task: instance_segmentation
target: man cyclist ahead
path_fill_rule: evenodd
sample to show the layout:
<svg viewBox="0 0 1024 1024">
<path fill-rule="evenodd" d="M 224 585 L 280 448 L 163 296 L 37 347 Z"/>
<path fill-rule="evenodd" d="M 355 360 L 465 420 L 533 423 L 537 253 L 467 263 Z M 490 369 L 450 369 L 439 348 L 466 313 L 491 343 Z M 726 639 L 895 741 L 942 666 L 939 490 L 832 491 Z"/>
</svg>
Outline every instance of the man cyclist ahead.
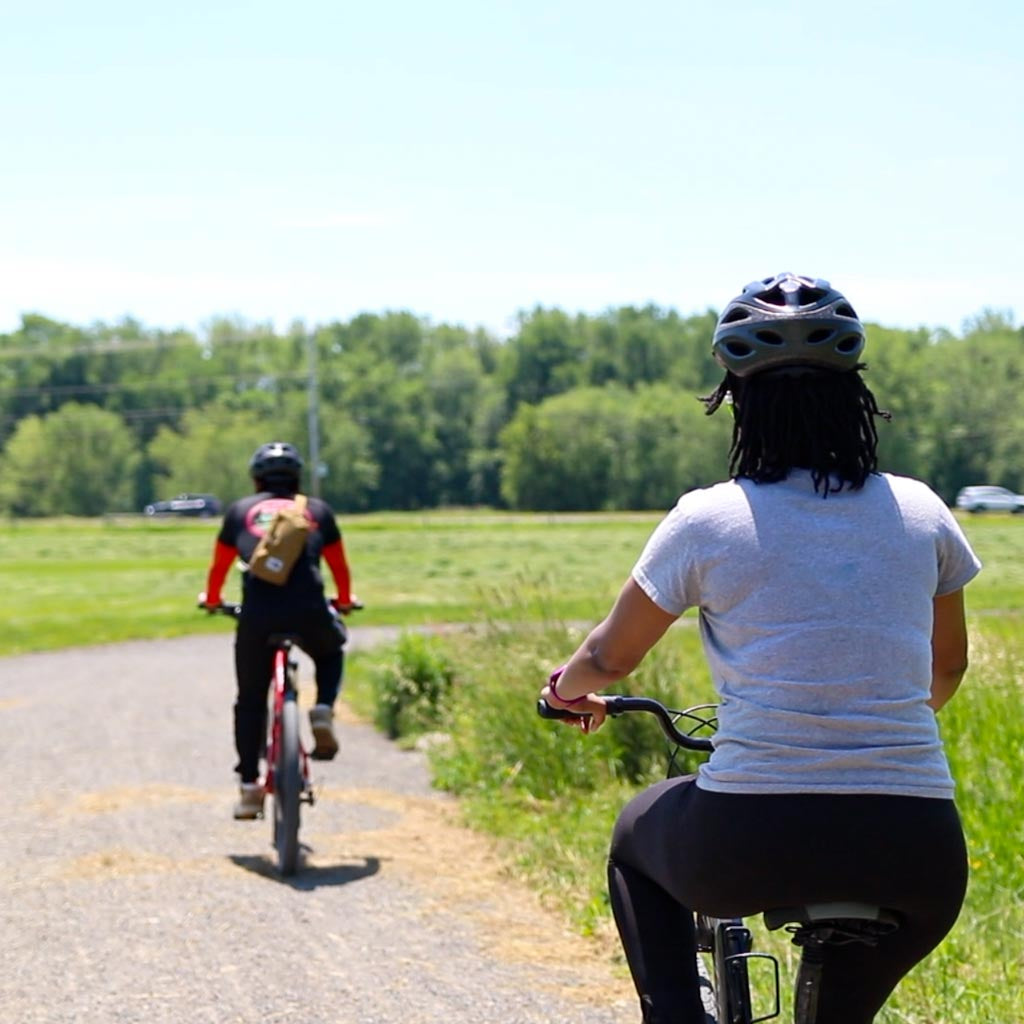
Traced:
<svg viewBox="0 0 1024 1024">
<path fill-rule="evenodd" d="M 309 716 L 315 743 L 312 757 L 331 760 L 339 749 L 333 726 L 333 707 L 341 686 L 346 629 L 330 606 L 345 614 L 358 604 L 351 593 L 350 574 L 339 528 L 329 504 L 317 498 L 308 498 L 305 514 L 310 526 L 304 550 L 283 585 L 265 581 L 244 570 L 277 509 L 293 504 L 299 489 L 303 462 L 295 446 L 275 440 L 259 447 L 248 464 L 256 492 L 229 505 L 214 545 L 203 604 L 212 609 L 221 603 L 223 584 L 236 556 L 243 562 L 242 608 L 236 631 L 235 656 L 237 695 L 234 710 L 234 731 L 240 781 L 240 799 L 234 810 L 235 819 L 254 819 L 261 816 L 265 790 L 258 774 L 273 657 L 268 638 L 275 633 L 293 633 L 302 638 L 299 645 L 315 663 L 317 698 Z M 329 565 L 337 591 L 337 598 L 327 602 L 319 566 L 321 558 Z"/>
<path fill-rule="evenodd" d="M 818 1019 L 833 1024 L 869 1024 L 902 977 L 938 944 L 958 916 L 966 885 L 965 845 L 935 713 L 954 695 L 968 663 L 963 590 L 981 566 L 946 504 L 922 482 L 877 471 L 875 418 L 883 415 L 861 376 L 865 331 L 848 301 L 825 281 L 785 274 L 753 283 L 727 305 L 716 327 L 712 349 L 726 376 L 706 402 L 709 414 L 728 401 L 734 420 L 729 481 L 685 493 L 652 535 L 611 611 L 541 692 L 552 705 L 590 714 L 585 731 L 601 726 L 606 706 L 597 692 L 630 673 L 682 612 L 695 607 L 719 705 L 714 751 L 696 776 L 661 781 L 635 797 L 618 817 L 608 861 L 611 904 L 647 1024 L 703 1022 L 696 971 L 693 910 L 725 918 L 807 903 L 849 900 L 884 906 L 898 914 L 901 926 L 872 947 L 857 943 L 826 947 Z"/>
</svg>

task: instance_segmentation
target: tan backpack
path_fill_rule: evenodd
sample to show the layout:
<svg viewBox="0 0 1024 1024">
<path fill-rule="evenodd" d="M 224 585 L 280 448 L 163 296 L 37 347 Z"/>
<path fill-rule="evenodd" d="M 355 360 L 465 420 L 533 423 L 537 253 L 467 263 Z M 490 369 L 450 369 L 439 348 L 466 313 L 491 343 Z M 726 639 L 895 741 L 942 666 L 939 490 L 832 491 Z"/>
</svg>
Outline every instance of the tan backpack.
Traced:
<svg viewBox="0 0 1024 1024">
<path fill-rule="evenodd" d="M 280 585 L 286 583 L 295 564 L 304 551 L 309 530 L 309 522 L 306 517 L 307 497 L 302 494 L 295 494 L 293 506 L 286 506 L 277 510 L 257 546 L 249 563 L 249 572 L 254 576 L 268 582 Z"/>
</svg>

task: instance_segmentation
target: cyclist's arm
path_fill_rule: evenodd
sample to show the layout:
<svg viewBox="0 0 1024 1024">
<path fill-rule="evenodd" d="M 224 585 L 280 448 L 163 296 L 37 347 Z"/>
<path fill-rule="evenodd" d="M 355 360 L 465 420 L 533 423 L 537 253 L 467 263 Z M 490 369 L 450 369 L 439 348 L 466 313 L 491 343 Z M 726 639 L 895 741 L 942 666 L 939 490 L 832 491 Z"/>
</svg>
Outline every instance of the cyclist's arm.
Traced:
<svg viewBox="0 0 1024 1024">
<path fill-rule="evenodd" d="M 333 576 L 337 592 L 337 604 L 343 608 L 353 604 L 350 573 L 342 541 L 340 539 L 325 546 L 322 551 L 322 557 L 327 564 Z"/>
<path fill-rule="evenodd" d="M 936 597 L 934 603 L 932 642 L 932 675 L 931 694 L 928 704 L 937 712 L 955 693 L 968 666 L 968 642 L 964 606 L 963 592 L 962 588 L 947 594 Z"/>
<path fill-rule="evenodd" d="M 208 607 L 219 605 L 222 599 L 222 591 L 223 585 L 237 552 L 235 548 L 224 543 L 218 538 L 215 542 L 212 561 L 208 571 L 205 602 Z"/>
<path fill-rule="evenodd" d="M 608 616 L 593 630 L 572 656 L 557 683 L 558 695 L 564 700 L 571 700 L 605 688 L 630 674 L 678 616 L 663 610 L 650 599 L 633 579 L 628 578 Z"/>
</svg>

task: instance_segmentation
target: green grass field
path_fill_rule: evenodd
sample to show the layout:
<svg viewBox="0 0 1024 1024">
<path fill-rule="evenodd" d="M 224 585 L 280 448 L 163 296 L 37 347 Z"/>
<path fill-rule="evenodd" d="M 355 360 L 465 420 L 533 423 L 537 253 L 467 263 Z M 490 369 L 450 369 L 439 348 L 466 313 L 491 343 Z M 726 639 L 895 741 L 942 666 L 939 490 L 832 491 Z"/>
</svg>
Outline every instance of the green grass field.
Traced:
<svg viewBox="0 0 1024 1024">
<path fill-rule="evenodd" d="M 475 513 L 380 515 L 348 518 L 341 522 L 355 590 L 366 606 L 358 621 L 365 624 L 411 624 L 476 620 L 493 607 L 497 595 L 526 582 L 553 581 L 557 613 L 573 617 L 592 615 L 614 595 L 657 517 L 653 515 L 549 518 Z M 205 586 L 205 575 L 217 527 L 209 522 L 138 519 L 14 521 L 0 535 L 0 620 L 6 625 L 0 638 L 0 655 L 58 647 L 231 628 L 224 620 L 208 620 L 195 610 L 195 597 Z M 238 597 L 239 574 L 232 570 L 225 596 Z"/>
<path fill-rule="evenodd" d="M 544 592 L 544 605 L 530 609 L 531 616 L 584 620 L 601 615 L 625 578 L 659 516 L 655 514 L 532 516 L 450 512 L 426 514 L 356 516 L 341 523 L 356 590 L 366 606 L 359 623 L 400 625 L 477 620 L 496 613 L 509 592 Z M 195 596 L 204 588 L 206 568 L 217 527 L 209 522 L 140 520 L 9 520 L 0 535 L 0 655 L 67 646 L 230 628 L 224 620 L 209 620 L 195 612 Z M 987 569 L 967 592 L 971 612 L 1020 614 L 1024 607 L 1024 518 L 969 518 L 963 523 Z M 232 571 L 226 596 L 237 596 L 238 574 Z"/>
<path fill-rule="evenodd" d="M 367 605 L 358 622 L 369 624 L 474 623 L 468 632 L 428 639 L 407 634 L 395 649 L 352 658 L 346 692 L 356 709 L 398 733 L 443 732 L 432 759 L 437 783 L 459 794 L 469 822 L 499 838 L 512 871 L 528 879 L 583 932 L 593 933 L 614 950 L 602 870 L 609 831 L 618 809 L 631 793 L 662 773 L 662 747 L 653 730 L 623 719 L 589 740 L 537 720 L 532 707 L 541 679 L 576 643 L 576 624 L 601 617 L 629 570 L 659 515 L 530 516 L 451 512 L 345 518 L 342 524 L 357 592 Z M 904 982 L 878 1024 L 1002 1024 L 1023 1020 L 1024 962 L 1024 816 L 1024 717 L 1020 699 L 1024 644 L 1019 622 L 1024 608 L 1024 517 L 965 517 L 963 525 L 986 568 L 966 592 L 972 639 L 972 667 L 961 691 L 939 720 L 959 784 L 959 802 L 971 850 L 972 881 L 961 921 L 940 949 Z M 231 628 L 225 620 L 207 618 L 194 609 L 217 527 L 209 522 L 66 521 L 12 522 L 0 536 L 0 654 Z M 693 703 L 712 694 L 695 630 L 675 629 L 640 667 L 632 686 L 676 703 Z M 793 968 L 791 947 L 755 924 L 756 942 Z M 227 594 L 237 595 L 237 572 Z"/>
</svg>

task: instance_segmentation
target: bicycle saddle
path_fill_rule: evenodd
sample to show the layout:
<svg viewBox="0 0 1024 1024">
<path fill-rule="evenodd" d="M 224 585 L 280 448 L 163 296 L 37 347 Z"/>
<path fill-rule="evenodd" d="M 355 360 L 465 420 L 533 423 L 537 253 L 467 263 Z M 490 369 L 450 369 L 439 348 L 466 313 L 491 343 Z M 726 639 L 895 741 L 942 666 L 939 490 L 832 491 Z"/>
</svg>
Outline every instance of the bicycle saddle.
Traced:
<svg viewBox="0 0 1024 1024">
<path fill-rule="evenodd" d="M 764 921 L 770 931 L 786 926 L 797 946 L 820 949 L 825 945 L 840 945 L 854 943 L 875 945 L 882 937 L 899 928 L 899 918 L 895 913 L 879 906 L 857 902 L 834 902 L 775 909 L 764 913 Z"/>
<path fill-rule="evenodd" d="M 899 919 L 893 912 L 872 904 L 851 901 L 843 902 L 817 903 L 770 910 L 764 912 L 763 916 L 766 927 L 770 930 L 775 930 L 788 924 L 811 925 L 834 920 L 871 922 L 890 928 L 898 927 Z"/>
<path fill-rule="evenodd" d="M 284 644 L 295 645 L 301 644 L 301 635 L 294 633 L 275 633 L 268 636 L 267 641 L 268 645 L 274 647 L 283 646 Z"/>
</svg>

